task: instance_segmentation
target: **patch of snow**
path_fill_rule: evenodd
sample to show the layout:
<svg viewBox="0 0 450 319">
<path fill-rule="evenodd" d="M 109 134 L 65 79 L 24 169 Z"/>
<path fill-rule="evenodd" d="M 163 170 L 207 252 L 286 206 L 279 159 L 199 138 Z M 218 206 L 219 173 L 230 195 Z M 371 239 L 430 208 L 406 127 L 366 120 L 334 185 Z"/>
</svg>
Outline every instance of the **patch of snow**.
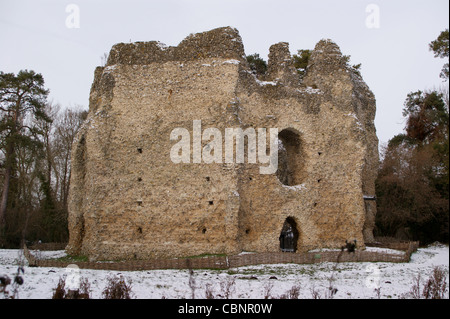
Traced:
<svg viewBox="0 0 450 319">
<path fill-rule="evenodd" d="M 302 184 L 291 186 L 286 185 L 282 184 L 283 187 L 286 188 L 293 190 L 302 190 L 307 189 L 305 185 L 306 184 Z"/>
<path fill-rule="evenodd" d="M 441 266 L 446 272 L 447 288 L 449 284 L 449 246 L 438 244 L 423 248 L 412 254 L 410 263 L 364 262 L 343 262 L 338 264 L 329 262 L 310 264 L 266 264 L 240 267 L 222 270 L 194 269 L 192 274 L 195 281 L 195 298 L 204 298 L 207 285 L 217 294 L 221 292 L 221 284 L 232 278 L 235 282 L 231 298 L 242 299 L 263 299 L 265 290 L 270 286 L 270 295 L 276 299 L 296 285 L 300 285 L 299 299 L 312 299 L 312 289 L 324 298 L 331 283 L 337 290 L 334 299 L 374 299 L 378 297 L 375 288 L 379 287 L 380 299 L 396 299 L 408 296 L 416 277 L 420 274 L 423 282 L 429 277 L 435 266 Z M 19 289 L 18 299 L 51 299 L 60 278 L 71 275 L 87 279 L 90 285 L 90 298 L 101 299 L 103 290 L 106 286 L 107 278 L 111 276 L 123 276 L 127 282 L 131 281 L 131 290 L 136 299 L 158 299 L 162 298 L 177 299 L 191 298 L 192 292 L 189 284 L 190 280 L 189 270 L 108 271 L 104 270 L 80 269 L 74 274 L 73 268 L 26 267 L 23 275 L 24 283 Z M 11 249 L 0 249 L 0 275 L 8 275 L 11 279 L 16 274 L 21 250 Z M 40 252 L 44 255 L 64 255 L 63 251 L 56 252 Z M 376 250 L 386 250 L 383 248 L 370 248 Z M 449 296 L 447 291 L 445 298 Z"/>
<path fill-rule="evenodd" d="M 261 81 L 255 77 L 256 82 L 260 85 L 263 86 L 269 85 L 276 86 L 277 84 L 276 82 L 272 81 Z"/>
<path fill-rule="evenodd" d="M 165 44 L 159 41 L 157 41 L 156 45 L 163 51 L 167 50 L 169 47 Z"/>
<path fill-rule="evenodd" d="M 223 60 L 222 64 L 232 64 L 239 65 L 240 63 L 240 61 L 235 59 L 232 59 L 224 61 Z"/>
<path fill-rule="evenodd" d="M 236 96 L 230 101 L 230 104 L 234 105 L 239 108 L 240 108 L 239 104 L 240 102 L 240 98 Z"/>
<path fill-rule="evenodd" d="M 246 72 L 251 75 L 252 75 L 258 85 L 263 86 L 267 85 L 271 85 L 276 86 L 277 84 L 277 82 L 273 81 L 262 81 L 257 78 L 256 74 L 251 71 L 246 70 L 245 72 Z"/>
<path fill-rule="evenodd" d="M 323 94 L 323 92 L 319 89 L 315 89 L 311 87 L 307 86 L 309 87 L 298 89 L 296 90 L 301 93 L 314 94 Z"/>
<path fill-rule="evenodd" d="M 255 252 L 252 252 L 244 251 L 238 254 L 239 255 L 244 255 L 251 254 L 255 254 Z"/>
<path fill-rule="evenodd" d="M 112 65 L 105 67 L 105 69 L 103 71 L 103 73 L 109 73 L 116 69 L 117 65 Z"/>
<path fill-rule="evenodd" d="M 346 116 L 353 117 L 356 121 L 356 123 L 358 127 L 358 129 L 363 130 L 364 130 L 362 125 L 355 113 L 349 112 L 351 113 L 346 114 Z"/>
<path fill-rule="evenodd" d="M 38 256 L 42 259 L 53 259 L 57 258 L 66 257 L 67 255 L 66 251 L 62 250 L 52 251 L 39 251 L 33 250 L 32 254 L 37 257 Z"/>
<path fill-rule="evenodd" d="M 278 141 L 278 150 L 281 151 L 286 151 L 286 149 L 284 144 L 279 138 Z"/>
<path fill-rule="evenodd" d="M 404 255 L 405 253 L 404 251 L 392 249 L 387 248 L 373 247 L 367 247 L 366 246 L 365 251 L 372 252 L 384 253 L 391 254 L 400 255 Z"/>
</svg>

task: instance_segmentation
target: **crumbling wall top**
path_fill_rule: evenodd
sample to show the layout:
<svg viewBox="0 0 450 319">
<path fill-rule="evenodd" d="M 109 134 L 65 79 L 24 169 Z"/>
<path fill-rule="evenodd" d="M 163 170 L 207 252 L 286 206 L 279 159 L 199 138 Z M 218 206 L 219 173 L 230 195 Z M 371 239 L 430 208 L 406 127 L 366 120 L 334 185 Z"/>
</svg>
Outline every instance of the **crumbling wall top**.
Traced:
<svg viewBox="0 0 450 319">
<path fill-rule="evenodd" d="M 120 43 L 113 46 L 108 57 L 107 66 L 119 64 L 132 65 L 143 65 L 156 62 L 179 61 L 188 61 L 207 58 L 223 58 L 241 60 L 245 60 L 244 45 L 237 29 L 230 27 L 223 27 L 204 32 L 190 35 L 182 41 L 175 47 L 169 47 L 158 41 L 127 43 Z"/>
<path fill-rule="evenodd" d="M 347 62 L 343 56 L 341 51 L 338 45 L 331 40 L 327 39 L 321 39 L 316 45 L 311 55 L 308 67 L 308 71 L 313 68 L 315 73 L 322 73 L 332 75 L 334 70 L 335 71 L 338 69 L 347 69 Z"/>
<path fill-rule="evenodd" d="M 271 80 L 278 80 L 286 85 L 290 85 L 294 86 L 299 83 L 299 77 L 289 50 L 289 44 L 286 42 L 281 42 L 271 46 L 269 50 L 268 71 L 268 78 Z"/>
</svg>

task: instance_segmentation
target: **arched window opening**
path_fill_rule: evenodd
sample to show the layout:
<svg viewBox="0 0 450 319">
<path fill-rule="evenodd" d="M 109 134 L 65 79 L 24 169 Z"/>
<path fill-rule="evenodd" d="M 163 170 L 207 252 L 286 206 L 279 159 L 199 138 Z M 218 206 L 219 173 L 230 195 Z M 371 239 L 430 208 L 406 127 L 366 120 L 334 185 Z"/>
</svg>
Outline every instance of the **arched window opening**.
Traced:
<svg viewBox="0 0 450 319">
<path fill-rule="evenodd" d="M 278 168 L 276 174 L 278 178 L 283 185 L 291 186 L 300 185 L 303 175 L 302 171 L 303 167 L 304 159 L 302 155 L 302 148 L 300 136 L 294 129 L 285 129 L 278 133 L 279 142 L 278 147 Z"/>
</svg>

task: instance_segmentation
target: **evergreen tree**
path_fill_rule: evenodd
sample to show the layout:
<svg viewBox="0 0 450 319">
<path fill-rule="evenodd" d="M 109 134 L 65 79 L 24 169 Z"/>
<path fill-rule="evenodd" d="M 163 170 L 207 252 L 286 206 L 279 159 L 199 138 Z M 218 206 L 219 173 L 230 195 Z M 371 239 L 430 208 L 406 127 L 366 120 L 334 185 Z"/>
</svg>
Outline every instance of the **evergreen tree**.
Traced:
<svg viewBox="0 0 450 319">
<path fill-rule="evenodd" d="M 6 223 L 5 217 L 8 206 L 11 201 L 9 197 L 14 178 L 17 170 L 17 157 L 20 149 L 31 149 L 42 148 L 42 144 L 39 138 L 41 134 L 39 130 L 33 123 L 33 119 L 37 119 L 46 121 L 50 121 L 44 110 L 49 91 L 44 88 L 44 80 L 41 74 L 38 74 L 33 71 L 21 70 L 17 74 L 0 72 L 0 132 L 1 140 L 0 149 L 2 157 L 1 167 L 3 171 L 3 183 L 0 206 L 0 240 L 4 240 L 5 223 Z"/>
<path fill-rule="evenodd" d="M 408 94 L 403 111 L 403 116 L 407 118 L 406 129 L 407 134 L 411 139 L 415 140 L 419 143 L 429 143 L 441 139 L 448 139 L 449 114 L 443 98 L 443 94 L 435 91 L 425 93 L 421 91 L 417 91 Z"/>
<path fill-rule="evenodd" d="M 294 62 L 294 66 L 297 70 L 301 78 L 305 75 L 306 71 L 312 52 L 312 50 L 299 50 L 296 52 L 298 53 L 293 55 Z M 349 65 L 351 55 L 344 55 L 343 58 L 352 71 L 359 75 L 360 75 L 360 72 L 361 64 Z"/>
<path fill-rule="evenodd" d="M 425 92 L 419 91 L 409 93 L 404 104 L 403 115 L 406 119 L 405 134 L 399 134 L 391 139 L 386 149 L 376 183 L 377 199 L 377 228 L 381 235 L 395 235 L 400 230 L 408 230 L 409 236 L 424 243 L 438 240 L 448 242 L 449 237 L 449 88 L 438 91 Z M 435 53 L 435 57 L 449 58 L 449 30 L 440 32 L 440 36 L 429 44 L 429 48 Z M 449 76 L 449 64 L 445 63 L 440 76 L 447 81 Z"/>
<path fill-rule="evenodd" d="M 447 29 L 443 31 L 442 31 L 436 40 L 432 41 L 429 45 L 430 50 L 434 52 L 435 56 L 435 57 L 444 58 L 449 58 L 449 30 Z M 440 76 L 442 78 L 447 81 L 449 77 L 449 63 L 445 63 L 443 67 Z"/>
<path fill-rule="evenodd" d="M 442 94 L 436 91 L 428 92 L 417 91 L 408 94 L 403 110 L 403 114 L 406 118 L 405 134 L 399 134 L 391 139 L 384 153 L 384 157 L 376 183 L 377 195 L 377 229 L 384 235 L 396 236 L 400 233 L 408 235 L 410 239 L 418 240 L 425 244 L 436 240 L 448 242 L 449 236 L 449 201 L 448 127 L 449 111 Z"/>
<path fill-rule="evenodd" d="M 297 70 L 301 77 L 303 77 L 306 71 L 306 69 L 308 65 L 309 59 L 311 55 L 312 51 L 310 50 L 299 50 L 296 52 L 298 53 L 293 55 L 294 62 L 294 66 Z"/>
<path fill-rule="evenodd" d="M 256 54 L 248 55 L 246 58 L 251 70 L 258 75 L 265 75 L 267 71 L 267 63 L 260 57 L 258 53 L 254 53 Z"/>
</svg>

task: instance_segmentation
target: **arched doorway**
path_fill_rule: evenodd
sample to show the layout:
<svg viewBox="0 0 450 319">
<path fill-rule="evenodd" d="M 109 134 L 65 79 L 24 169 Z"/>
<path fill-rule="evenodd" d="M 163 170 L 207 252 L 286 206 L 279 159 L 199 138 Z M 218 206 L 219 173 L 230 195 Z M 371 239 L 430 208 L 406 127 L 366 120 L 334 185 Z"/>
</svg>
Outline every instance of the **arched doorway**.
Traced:
<svg viewBox="0 0 450 319">
<path fill-rule="evenodd" d="M 280 241 L 280 245 L 281 251 L 286 252 L 296 252 L 297 250 L 297 244 L 299 236 L 299 231 L 298 233 L 297 225 L 295 221 L 292 217 L 287 217 L 283 225 L 279 239 Z"/>
</svg>

